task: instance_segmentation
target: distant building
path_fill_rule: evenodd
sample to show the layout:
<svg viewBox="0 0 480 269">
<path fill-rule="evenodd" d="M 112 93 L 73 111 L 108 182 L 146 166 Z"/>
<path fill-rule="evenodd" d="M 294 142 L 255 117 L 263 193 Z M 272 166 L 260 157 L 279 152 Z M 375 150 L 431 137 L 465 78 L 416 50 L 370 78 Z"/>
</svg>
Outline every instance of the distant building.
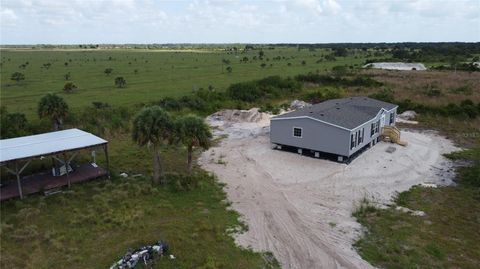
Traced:
<svg viewBox="0 0 480 269">
<path fill-rule="evenodd" d="M 428 69 L 421 63 L 413 63 L 393 62 L 376 62 L 374 63 L 370 63 L 363 66 L 365 68 L 370 68 L 379 69 L 390 70 L 411 71 L 411 70 L 418 71 L 424 71 Z"/>
<path fill-rule="evenodd" d="M 273 148 L 289 150 L 318 157 L 324 157 L 336 160 L 340 162 L 348 162 L 365 149 L 379 142 L 382 128 L 387 125 L 394 126 L 398 106 L 385 102 L 366 97 L 352 97 L 348 98 L 330 100 L 305 108 L 273 117 L 270 126 L 270 138 Z"/>
</svg>

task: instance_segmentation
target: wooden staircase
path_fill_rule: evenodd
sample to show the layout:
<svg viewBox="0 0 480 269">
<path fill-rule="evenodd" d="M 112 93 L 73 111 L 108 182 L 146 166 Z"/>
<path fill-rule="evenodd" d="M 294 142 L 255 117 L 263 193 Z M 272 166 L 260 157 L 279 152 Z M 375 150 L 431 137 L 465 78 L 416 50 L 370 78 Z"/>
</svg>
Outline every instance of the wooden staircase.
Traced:
<svg viewBox="0 0 480 269">
<path fill-rule="evenodd" d="M 384 126 L 382 129 L 381 133 L 381 137 L 383 141 L 385 141 L 398 144 L 402 146 L 407 146 L 408 143 L 406 141 L 402 141 L 400 138 L 400 130 L 394 126 Z"/>
</svg>

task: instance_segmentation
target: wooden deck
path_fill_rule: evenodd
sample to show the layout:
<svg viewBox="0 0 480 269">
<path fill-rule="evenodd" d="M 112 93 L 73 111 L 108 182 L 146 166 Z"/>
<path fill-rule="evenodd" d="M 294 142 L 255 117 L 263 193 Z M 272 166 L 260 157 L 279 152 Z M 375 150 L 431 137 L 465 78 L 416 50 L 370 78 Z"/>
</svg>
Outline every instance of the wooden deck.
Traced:
<svg viewBox="0 0 480 269">
<path fill-rule="evenodd" d="M 24 198 L 26 195 L 45 191 L 46 190 L 57 188 L 68 185 L 67 177 L 66 175 L 57 177 L 52 176 L 51 170 L 43 173 L 31 175 L 21 178 L 21 183 Z M 94 167 L 92 164 L 88 163 L 75 167 L 73 172 L 68 175 L 71 183 L 73 184 L 90 180 L 107 175 L 107 171 L 100 167 Z M 2 201 L 18 197 L 20 197 L 16 180 L 13 180 L 4 185 L 0 189 L 0 200 Z"/>
</svg>

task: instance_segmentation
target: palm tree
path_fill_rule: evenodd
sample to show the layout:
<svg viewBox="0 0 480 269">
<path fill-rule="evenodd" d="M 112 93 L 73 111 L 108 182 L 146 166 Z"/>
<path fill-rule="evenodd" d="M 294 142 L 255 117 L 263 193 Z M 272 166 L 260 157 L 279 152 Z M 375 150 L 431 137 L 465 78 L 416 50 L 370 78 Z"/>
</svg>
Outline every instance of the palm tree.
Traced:
<svg viewBox="0 0 480 269">
<path fill-rule="evenodd" d="M 203 119 L 197 116 L 193 115 L 188 115 L 180 118 L 176 121 L 177 139 L 183 144 L 187 147 L 188 156 L 187 158 L 188 168 L 190 172 L 192 169 L 192 155 L 194 147 L 200 147 L 206 149 L 208 149 L 211 143 L 212 135 L 209 126 L 205 123 Z"/>
<path fill-rule="evenodd" d="M 64 99 L 54 94 L 50 93 L 42 97 L 38 105 L 38 114 L 40 118 L 44 118 L 48 117 L 52 120 L 53 128 L 54 132 L 55 131 L 59 130 L 64 118 L 68 115 L 69 108 L 67 104 Z"/>
<path fill-rule="evenodd" d="M 153 159 L 153 183 L 164 183 L 164 169 L 163 169 L 159 151 L 159 147 L 167 141 L 171 141 L 174 133 L 174 125 L 169 113 L 165 111 L 160 106 L 153 106 L 142 109 L 133 121 L 132 139 L 140 146 L 152 145 L 154 150 Z"/>
</svg>

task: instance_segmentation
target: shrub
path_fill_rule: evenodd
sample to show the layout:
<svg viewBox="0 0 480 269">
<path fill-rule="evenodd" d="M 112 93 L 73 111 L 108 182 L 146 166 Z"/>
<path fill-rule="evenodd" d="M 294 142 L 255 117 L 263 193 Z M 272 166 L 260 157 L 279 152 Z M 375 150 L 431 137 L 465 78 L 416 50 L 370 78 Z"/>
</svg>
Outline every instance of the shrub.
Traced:
<svg viewBox="0 0 480 269">
<path fill-rule="evenodd" d="M 234 100 L 237 100 L 247 102 L 254 102 L 266 97 L 279 97 L 287 95 L 292 93 L 297 92 L 301 89 L 301 84 L 294 80 L 290 78 L 285 79 L 278 76 L 271 76 L 263 79 L 248 82 L 244 82 L 233 84 L 227 89 L 227 95 Z"/>
<path fill-rule="evenodd" d="M 441 90 L 437 89 L 429 89 L 425 91 L 425 95 L 429 96 L 430 97 L 438 97 L 442 95 L 442 94 Z"/>
<path fill-rule="evenodd" d="M 123 77 L 119 76 L 121 77 L 116 77 L 114 81 L 114 83 L 117 88 L 121 88 L 125 87 L 126 83 L 126 81 Z"/>
<path fill-rule="evenodd" d="M 25 115 L 21 113 L 8 113 L 6 107 L 2 106 L 0 109 L 0 122 L 1 126 L 0 131 L 0 138 L 2 139 L 15 137 L 27 135 L 30 133 L 27 129 L 27 125 L 28 123 Z"/>
<path fill-rule="evenodd" d="M 469 86 L 460 86 L 462 87 L 455 88 L 448 90 L 452 93 L 457 94 L 471 95 L 473 92 L 472 88 Z"/>
<path fill-rule="evenodd" d="M 189 174 L 171 173 L 167 173 L 166 176 L 167 182 L 171 190 L 175 192 L 188 191 L 201 187 L 202 183 L 213 183 L 214 177 L 204 172 L 196 172 L 198 173 Z"/>
<path fill-rule="evenodd" d="M 69 93 L 70 93 L 76 89 L 77 89 L 77 87 L 74 83 L 70 82 L 68 82 L 64 85 L 63 90 L 64 92 Z"/>
<path fill-rule="evenodd" d="M 110 75 L 113 71 L 113 68 L 106 68 L 104 71 L 104 72 L 106 75 Z"/>
<path fill-rule="evenodd" d="M 369 95 L 369 97 L 387 102 L 394 103 L 394 91 L 390 89 L 382 89 L 382 90 L 376 93 L 372 94 Z"/>
<path fill-rule="evenodd" d="M 279 114 L 280 110 L 280 107 L 276 106 L 271 105 L 273 104 L 268 103 L 265 105 L 260 107 L 259 112 L 263 112 L 270 113 L 275 115 Z"/>
<path fill-rule="evenodd" d="M 326 88 L 328 89 L 323 89 L 307 93 L 304 96 L 304 100 L 307 102 L 315 104 L 318 103 L 322 102 L 326 100 L 333 99 L 342 98 L 344 95 L 342 90 L 340 89 L 332 89 Z"/>
<path fill-rule="evenodd" d="M 16 81 L 17 83 L 23 80 L 25 80 L 25 75 L 22 73 L 18 72 L 14 72 L 11 76 L 11 80 Z"/>
<path fill-rule="evenodd" d="M 347 79 L 340 77 L 342 76 L 337 76 L 323 75 L 310 72 L 305 75 L 298 75 L 294 78 L 298 81 L 303 82 L 308 82 L 317 84 L 325 86 L 350 87 L 354 86 L 373 87 L 378 87 L 383 85 L 383 83 L 376 80 L 370 77 L 364 75 L 362 76 L 357 76 L 352 79 Z"/>
</svg>

